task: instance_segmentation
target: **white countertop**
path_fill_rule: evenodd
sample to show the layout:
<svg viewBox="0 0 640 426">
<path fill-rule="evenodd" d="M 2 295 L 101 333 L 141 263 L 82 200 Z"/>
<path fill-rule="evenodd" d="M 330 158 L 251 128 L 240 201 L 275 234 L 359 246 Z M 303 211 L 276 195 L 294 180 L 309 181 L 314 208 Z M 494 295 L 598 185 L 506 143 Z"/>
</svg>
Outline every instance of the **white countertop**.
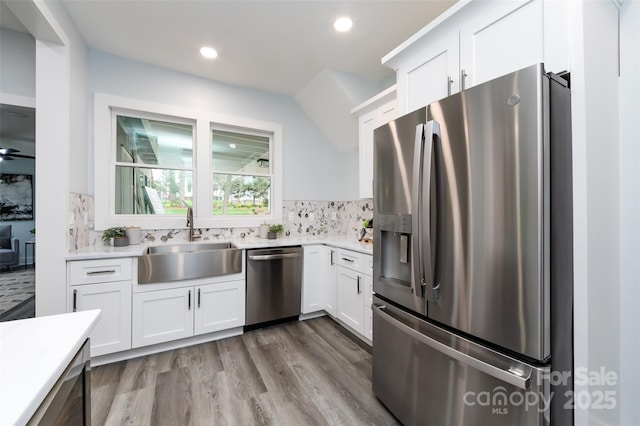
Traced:
<svg viewBox="0 0 640 426">
<path fill-rule="evenodd" d="M 339 236 L 327 236 L 321 237 L 315 236 L 311 237 L 284 237 L 271 240 L 258 238 L 243 238 L 228 240 L 215 240 L 211 239 L 194 242 L 176 241 L 145 243 L 138 245 L 133 245 L 122 247 L 115 247 L 104 245 L 100 245 L 92 246 L 70 252 L 66 257 L 67 260 L 82 260 L 104 258 L 109 258 L 142 256 L 147 247 L 154 245 L 195 244 L 218 242 L 230 242 L 240 249 L 244 249 L 277 247 L 297 245 L 324 244 L 332 246 L 356 251 L 367 254 L 372 254 L 373 246 L 369 243 L 362 243 L 355 239 Z"/>
<path fill-rule="evenodd" d="M 0 424 L 7 425 L 26 424 L 70 363 L 94 327 L 100 315 L 100 310 L 87 311 L 19 320 L 0 323 Z"/>
</svg>

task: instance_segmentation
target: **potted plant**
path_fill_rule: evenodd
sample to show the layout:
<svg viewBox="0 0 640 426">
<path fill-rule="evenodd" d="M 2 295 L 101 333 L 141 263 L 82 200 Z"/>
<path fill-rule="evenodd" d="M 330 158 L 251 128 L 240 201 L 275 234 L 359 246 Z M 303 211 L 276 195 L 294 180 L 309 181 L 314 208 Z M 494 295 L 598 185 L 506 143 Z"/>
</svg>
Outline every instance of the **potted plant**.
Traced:
<svg viewBox="0 0 640 426">
<path fill-rule="evenodd" d="M 281 224 L 274 224 L 269 227 L 269 231 L 267 235 L 268 240 L 269 239 L 276 239 L 276 238 L 281 236 L 284 230 L 284 226 Z"/>
<path fill-rule="evenodd" d="M 123 227 L 113 227 L 105 230 L 102 236 L 103 241 L 106 243 L 110 243 L 111 239 L 113 239 L 113 246 L 118 247 L 127 246 L 129 241 L 126 235 L 126 229 Z"/>
</svg>

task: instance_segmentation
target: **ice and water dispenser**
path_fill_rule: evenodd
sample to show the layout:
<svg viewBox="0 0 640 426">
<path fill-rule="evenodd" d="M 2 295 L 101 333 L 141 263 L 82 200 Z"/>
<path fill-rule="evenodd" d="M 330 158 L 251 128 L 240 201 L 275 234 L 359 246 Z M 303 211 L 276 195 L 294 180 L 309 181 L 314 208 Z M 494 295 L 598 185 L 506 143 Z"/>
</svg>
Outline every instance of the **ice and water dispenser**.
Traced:
<svg viewBox="0 0 640 426">
<path fill-rule="evenodd" d="M 380 253 L 380 278 L 386 281 L 390 280 L 395 284 L 409 287 L 411 279 L 411 246 L 412 242 L 411 233 L 411 214 L 396 214 L 394 215 L 381 215 L 377 218 L 377 222 L 376 226 L 379 233 L 378 237 Z"/>
</svg>

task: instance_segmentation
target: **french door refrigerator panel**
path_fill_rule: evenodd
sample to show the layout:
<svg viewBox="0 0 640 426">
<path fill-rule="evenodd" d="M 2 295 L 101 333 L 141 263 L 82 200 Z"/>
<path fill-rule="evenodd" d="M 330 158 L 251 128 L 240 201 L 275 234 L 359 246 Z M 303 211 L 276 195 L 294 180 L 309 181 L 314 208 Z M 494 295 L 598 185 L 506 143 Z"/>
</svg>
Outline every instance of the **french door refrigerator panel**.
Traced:
<svg viewBox="0 0 640 426">
<path fill-rule="evenodd" d="M 421 213 L 421 221 L 437 221 L 436 236 L 438 257 L 432 282 L 427 278 L 428 317 L 440 323 L 542 362 L 549 357 L 549 203 L 548 108 L 544 106 L 548 98 L 548 82 L 541 64 L 478 86 L 431 104 L 427 108 L 427 118 L 440 124 L 440 137 L 434 137 L 437 175 L 436 218 Z"/>
<path fill-rule="evenodd" d="M 549 424 L 548 409 L 550 402 L 549 381 L 544 379 L 550 374 L 549 365 L 537 366 L 520 361 L 455 335 L 383 302 L 374 296 L 373 313 L 373 324 L 375 335 L 373 350 L 373 391 L 404 425 L 489 425 L 496 426 L 533 425 L 540 426 Z M 385 342 L 384 346 L 377 344 L 381 339 Z"/>
</svg>

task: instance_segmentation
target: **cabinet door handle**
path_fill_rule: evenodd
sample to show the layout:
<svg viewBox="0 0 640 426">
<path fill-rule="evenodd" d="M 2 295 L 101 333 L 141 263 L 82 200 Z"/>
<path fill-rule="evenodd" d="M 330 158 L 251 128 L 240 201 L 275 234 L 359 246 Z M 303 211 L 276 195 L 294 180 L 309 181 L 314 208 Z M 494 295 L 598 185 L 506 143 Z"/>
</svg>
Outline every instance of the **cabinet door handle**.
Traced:
<svg viewBox="0 0 640 426">
<path fill-rule="evenodd" d="M 73 291 L 73 302 L 72 311 L 75 312 L 77 311 L 77 291 L 75 288 Z"/>
<path fill-rule="evenodd" d="M 335 263 L 334 259 L 334 255 L 335 251 L 333 250 L 331 250 L 330 253 L 330 264 L 332 267 Z"/>
<path fill-rule="evenodd" d="M 188 310 L 191 310 L 191 290 L 188 290 Z"/>
<path fill-rule="evenodd" d="M 449 77 L 448 75 L 447 80 L 447 92 L 449 97 L 452 93 L 452 86 L 453 80 L 450 75 Z"/>
<path fill-rule="evenodd" d="M 461 79 L 460 86 L 461 84 L 460 91 L 465 90 L 466 82 L 466 78 L 468 75 L 464 69 L 461 69 Z"/>
<path fill-rule="evenodd" d="M 359 274 L 357 277 L 357 294 L 360 294 L 361 293 L 360 284 L 361 280 L 361 276 Z"/>
<path fill-rule="evenodd" d="M 201 290 L 199 287 L 197 294 L 197 299 L 198 297 L 197 303 L 197 307 L 200 308 L 201 302 Z"/>
</svg>

